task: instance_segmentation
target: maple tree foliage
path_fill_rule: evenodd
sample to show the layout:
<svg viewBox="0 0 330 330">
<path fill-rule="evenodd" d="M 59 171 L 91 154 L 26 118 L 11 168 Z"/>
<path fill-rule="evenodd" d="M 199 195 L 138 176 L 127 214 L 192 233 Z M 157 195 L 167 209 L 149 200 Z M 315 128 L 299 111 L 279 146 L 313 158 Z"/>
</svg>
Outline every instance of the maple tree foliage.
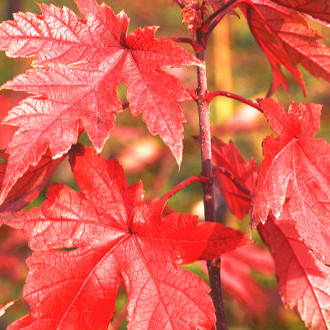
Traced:
<svg viewBox="0 0 330 330">
<path fill-rule="evenodd" d="M 173 44 L 170 40 L 158 39 L 154 37 L 157 27 L 138 28 L 126 37 L 129 20 L 126 14 L 122 12 L 116 16 L 107 5 L 99 6 L 95 0 L 76 0 L 78 7 L 87 20 L 83 20 L 66 8 L 61 9 L 55 6 L 40 5 L 43 16 L 27 13 L 15 13 L 15 20 L 2 23 L 0 27 L 0 48 L 6 50 L 7 55 L 13 57 L 35 57 L 33 69 L 5 84 L 2 88 L 23 91 L 36 94 L 24 100 L 6 116 L 5 123 L 19 127 L 7 149 L 9 159 L 0 199 L 2 201 L 17 179 L 25 173 L 28 165 L 36 165 L 49 146 L 53 158 L 59 158 L 70 149 L 71 145 L 77 142 L 79 133 L 83 127 L 87 132 L 96 149 L 100 152 L 114 124 L 115 114 L 122 111 L 122 104 L 117 95 L 117 88 L 122 81 L 127 86 L 127 98 L 133 116 L 141 114 L 151 134 L 158 134 L 170 148 L 178 163 L 181 164 L 184 115 L 178 102 L 190 98 L 189 94 L 177 79 L 161 70 L 160 67 L 179 67 L 185 65 L 200 65 L 196 58 L 182 48 Z"/>
<path fill-rule="evenodd" d="M 328 329 L 330 326 L 330 309 L 329 305 L 330 293 L 330 268 L 317 259 L 301 240 L 295 228 L 295 221 L 290 217 L 288 204 L 284 204 L 284 209 L 277 221 L 271 214 L 265 224 L 259 224 L 258 228 L 261 235 L 269 247 L 275 261 L 281 295 L 284 303 L 292 308 L 296 307 L 301 317 L 307 326 L 313 329 Z"/>
<path fill-rule="evenodd" d="M 254 223 L 265 222 L 270 210 L 278 218 L 282 211 L 284 203 L 289 198 L 288 205 L 290 215 L 296 223 L 296 229 L 305 242 L 323 262 L 330 265 L 330 256 L 329 252 L 330 238 L 329 206 L 330 202 L 330 147 L 326 140 L 313 138 L 320 125 L 321 106 L 314 104 L 299 104 L 291 103 L 288 113 L 278 100 L 264 99 L 259 103 L 272 129 L 277 133 L 279 137 L 269 136 L 263 140 L 264 157 L 258 173 L 258 180 L 254 194 L 252 219 Z"/>
<path fill-rule="evenodd" d="M 329 153 L 319 148 L 318 143 L 324 144 L 325 140 L 312 138 L 319 126 L 320 106 L 308 104 L 305 106 L 292 104 L 287 114 L 281 104 L 271 99 L 265 99 L 260 102 L 265 114 L 271 126 L 280 135 L 276 139 L 272 136 L 267 137 L 263 142 L 265 157 L 259 169 L 257 185 L 254 192 L 255 196 L 253 206 L 250 196 L 250 202 L 246 199 L 240 203 L 243 193 L 233 183 L 232 178 L 221 174 L 221 188 L 227 201 L 235 215 L 239 216 L 243 210 L 247 210 L 252 206 L 252 214 L 260 212 L 268 215 L 265 224 L 261 223 L 257 227 L 264 241 L 270 249 L 274 259 L 276 272 L 279 279 L 280 290 L 283 302 L 292 308 L 296 306 L 300 316 L 307 326 L 316 329 L 325 329 L 329 327 L 330 313 L 329 305 L 330 291 L 330 267 L 324 264 L 325 260 L 318 260 L 310 248 L 318 248 L 324 244 L 328 244 L 329 223 L 325 213 L 318 224 L 313 222 L 311 211 L 305 215 L 301 213 L 312 206 L 303 207 L 296 200 L 299 194 L 301 199 L 307 194 L 319 197 L 325 195 L 322 191 L 317 193 L 308 191 L 309 186 L 324 190 L 328 189 L 329 184 L 315 184 L 319 175 L 306 175 L 303 169 L 313 170 L 322 168 L 321 164 L 329 167 Z M 212 148 L 215 164 L 219 164 L 232 173 L 247 190 L 251 188 L 251 183 L 255 179 L 254 160 L 246 162 L 237 148 L 232 144 L 227 144 L 217 139 L 213 139 Z M 290 153 L 288 145 L 296 143 L 300 146 L 299 141 L 306 154 L 304 161 L 308 160 L 308 152 L 318 152 L 319 157 L 313 160 L 313 167 L 309 164 L 297 164 L 297 159 L 293 159 L 286 154 L 286 147 Z M 277 220 L 269 210 L 269 206 L 279 199 L 283 190 L 284 197 Z M 308 145 L 304 147 L 304 132 L 305 138 L 314 140 L 315 146 Z M 320 198 L 321 207 L 329 205 L 326 200 Z M 284 190 L 288 187 L 292 187 L 293 192 L 286 194 Z M 298 184 L 305 192 L 294 191 Z M 284 171 L 299 173 L 298 178 Z M 320 206 L 312 205 L 314 214 Z M 274 153 L 276 144 L 278 144 L 278 153 Z M 271 167 L 272 173 L 265 174 L 265 169 L 269 171 Z M 296 166 L 297 171 L 293 171 L 291 165 Z M 299 178 L 305 179 L 304 183 L 299 182 Z M 260 192 L 260 185 L 265 190 L 270 190 Z M 288 184 L 290 179 L 297 182 Z M 276 161 L 283 162 L 279 167 Z M 309 116 L 314 115 L 313 121 Z M 287 143 L 280 143 L 281 139 Z M 311 200 L 306 197 L 305 201 Z M 280 181 L 285 180 L 287 184 Z"/>
<path fill-rule="evenodd" d="M 287 7 L 290 8 L 294 9 L 302 13 L 304 13 L 316 19 L 319 19 L 325 22 L 329 23 L 330 21 L 330 5 L 328 0 L 318 0 L 310 1 L 300 0 L 296 1 L 286 0 L 271 0 L 274 2 Z"/>
<path fill-rule="evenodd" d="M 316 77 L 321 77 L 330 83 L 330 49 L 323 43 L 317 42 L 318 39 L 324 38 L 314 30 L 309 28 L 308 24 L 304 18 L 296 12 L 267 0 L 252 0 L 250 1 L 244 1 L 240 6 L 244 13 L 248 21 L 250 29 L 259 45 L 265 53 L 271 65 L 273 72 L 273 82 L 270 91 L 270 95 L 282 85 L 285 89 L 289 89 L 287 83 L 281 69 L 281 64 L 290 72 L 306 94 L 306 88 L 300 71 L 297 65 L 300 64 L 307 70 Z M 300 8 L 298 4 L 295 5 L 288 1 L 276 1 L 280 3 L 285 3 L 290 7 L 297 9 Z M 319 12 L 323 10 L 318 6 Z M 307 11 L 310 6 L 305 6 Z"/>
<path fill-rule="evenodd" d="M 182 23 L 184 23 L 188 22 L 188 28 L 191 32 L 193 36 L 194 35 L 196 31 L 197 28 L 201 27 L 203 22 L 203 16 L 204 18 L 207 14 L 207 10 L 206 5 L 203 1 L 201 4 L 198 0 L 187 0 L 187 5 L 183 8 L 182 13 Z"/>
<path fill-rule="evenodd" d="M 1 125 L 0 145 L 0 149 L 5 149 L 5 148 L 11 140 L 13 135 L 15 132 L 16 128 L 9 125 Z M 2 121 L 8 113 L 12 106 L 10 101 L 7 97 L 0 95 L 0 124 Z"/>
<path fill-rule="evenodd" d="M 33 57 L 32 68 L 1 87 L 30 94 L 10 111 L 3 123 L 18 127 L 6 150 L 0 150 L 0 227 L 4 224 L 24 231 L 33 252 L 26 262 L 29 269 L 22 295 L 30 307 L 30 313 L 10 325 L 9 329 L 34 328 L 41 329 L 64 328 L 107 328 L 114 315 L 117 292 L 122 280 L 128 293 L 127 313 L 128 327 L 134 329 L 212 328 L 219 325 L 219 310 L 214 296 L 216 280 L 209 271 L 212 291 L 203 280 L 179 266 L 199 260 L 208 260 L 208 269 L 219 270 L 219 256 L 231 252 L 222 258 L 223 282 L 226 290 L 258 317 L 266 308 L 268 301 L 266 294 L 250 276 L 251 270 L 270 274 L 274 267 L 269 258 L 263 259 L 255 246 L 238 247 L 250 242 L 246 235 L 212 221 L 212 183 L 216 184 L 234 215 L 241 221 L 247 214 L 251 214 L 251 227 L 256 226 L 273 257 L 283 302 L 290 307 L 295 307 L 306 326 L 317 329 L 329 328 L 330 274 L 330 225 L 329 221 L 330 177 L 330 146 L 325 140 L 314 137 L 320 126 L 321 105 L 291 103 L 287 112 L 279 101 L 267 98 L 255 102 L 226 91 L 208 92 L 204 62 L 209 35 L 225 14 L 236 13 L 237 7 L 243 11 L 252 33 L 269 60 L 273 71 L 273 80 L 268 96 L 282 86 L 289 89 L 281 66 L 288 70 L 306 93 L 299 64 L 315 76 L 330 82 L 330 53 L 321 36 L 309 27 L 306 16 L 326 26 L 330 21 L 328 0 L 306 1 L 302 0 L 176 1 L 182 9 L 183 22 L 188 22 L 191 38 L 172 38 L 193 45 L 196 57 L 169 39 L 155 37 L 157 26 L 138 28 L 128 35 L 129 17 L 123 12 L 116 15 L 110 7 L 95 0 L 74 0 L 84 19 L 67 8 L 40 4 L 42 14 L 16 13 L 13 20 L 0 23 L 0 47 L 10 57 Z M 195 99 L 200 114 L 202 163 L 203 175 L 189 178 L 170 191 L 160 200 L 145 202 L 143 184 L 139 182 L 128 186 L 122 166 L 114 159 L 106 160 L 99 155 L 115 124 L 115 115 L 128 106 L 135 117 L 141 114 L 151 135 L 159 135 L 181 165 L 184 116 L 179 103 L 191 98 Z M 208 104 L 217 95 L 235 98 L 261 111 L 277 136 L 270 135 L 263 140 L 264 157 L 259 168 L 254 160 L 246 161 L 233 142 L 226 143 L 216 138 L 210 142 L 207 119 Z M 195 179 L 203 184 L 206 222 L 199 224 L 196 216 L 172 212 L 164 217 L 162 213 L 167 199 Z M 56 183 L 48 188 L 46 201 L 38 208 L 21 211 L 46 187 L 60 163 L 68 153 L 72 170 L 80 192 Z M 188 90 L 174 77 L 161 69 L 197 65 L 198 85 L 196 93 Z M 83 130 L 87 133 L 95 149 L 76 144 Z M 127 90 L 125 103 L 118 97 L 117 89 L 122 82 Z M 0 306 L 1 316 L 14 302 L 10 302 Z M 0 252 L 0 257 L 9 263 L 15 260 Z M 210 157 L 214 166 L 205 171 L 205 163 L 211 164 Z"/>
<path fill-rule="evenodd" d="M 215 168 L 215 174 L 219 188 L 223 194 L 232 212 L 241 220 L 249 213 L 251 206 L 251 193 L 254 189 L 257 173 L 257 165 L 254 159 L 252 159 L 247 163 L 233 142 L 226 143 L 214 137 L 212 140 L 212 157 L 214 166 L 219 166 L 229 172 L 232 177 L 238 179 L 242 186 L 246 188 L 244 192 L 226 175 Z"/>
<path fill-rule="evenodd" d="M 242 233 L 215 223 L 205 223 L 199 224 L 196 216 L 173 213 L 161 219 L 163 203 L 154 203 L 147 205 L 143 200 L 144 191 L 141 182 L 128 186 L 121 166 L 113 159 L 107 161 L 91 148 L 76 147 L 70 155 L 71 166 L 81 193 L 77 192 L 66 186 L 54 185 L 49 188 L 47 195 L 48 199 L 41 207 L 28 211 L 23 217 L 9 219 L 6 224 L 23 230 L 29 236 L 29 246 L 35 252 L 27 261 L 29 270 L 23 294 L 31 309 L 30 315 L 11 325 L 9 329 L 18 329 L 27 326 L 52 328 L 61 327 L 68 327 L 73 324 L 78 328 L 94 327 L 105 328 L 114 315 L 116 294 L 122 277 L 129 297 L 128 310 L 128 326 L 133 329 L 152 328 L 156 329 L 200 326 L 210 328 L 214 322 L 214 313 L 208 287 L 201 279 L 189 272 L 180 269 L 179 265 L 201 259 L 208 259 L 220 255 L 248 242 L 248 238 Z M 73 250 L 69 251 L 59 251 L 64 248 Z"/>
<path fill-rule="evenodd" d="M 0 212 L 11 211 L 18 211 L 24 207 L 39 195 L 40 192 L 46 187 L 56 170 L 63 157 L 54 160 L 49 152 L 47 152 L 36 166 L 30 166 L 23 177 L 19 179 L 10 191 L 3 203 L 0 206 Z M 3 180 L 6 172 L 8 156 L 3 150 L 0 150 L 0 158 L 5 161 L 0 162 L 0 189 L 2 186 Z"/>
</svg>

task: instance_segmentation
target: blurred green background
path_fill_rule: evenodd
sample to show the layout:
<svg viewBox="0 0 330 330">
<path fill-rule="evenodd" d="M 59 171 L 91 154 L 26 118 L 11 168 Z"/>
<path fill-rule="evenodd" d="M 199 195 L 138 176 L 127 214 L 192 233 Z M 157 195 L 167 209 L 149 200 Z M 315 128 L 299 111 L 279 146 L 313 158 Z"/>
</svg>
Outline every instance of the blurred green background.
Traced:
<svg viewBox="0 0 330 330">
<path fill-rule="evenodd" d="M 129 184 L 142 179 L 146 192 L 146 198 L 160 197 L 167 191 L 186 178 L 200 173 L 200 151 L 191 137 L 199 135 L 197 107 L 191 100 L 183 105 L 186 118 L 183 160 L 180 171 L 171 154 L 158 137 L 151 137 L 140 117 L 133 118 L 128 109 L 117 115 L 116 127 L 102 153 L 106 158 L 115 157 L 121 162 L 125 170 Z M 244 15 L 238 11 L 240 18 L 230 14 L 216 29 L 210 41 L 207 57 L 209 90 L 224 89 L 252 99 L 265 96 L 270 85 L 272 77 L 271 68 L 265 56 L 250 33 Z M 247 159 L 254 157 L 260 162 L 262 152 L 261 145 L 262 139 L 271 132 L 266 122 L 258 112 L 235 101 L 219 98 L 211 104 L 212 133 L 225 141 L 233 140 Z M 236 302 L 230 294 L 226 295 L 228 321 L 230 329 L 304 329 L 304 326 L 294 312 L 283 308 L 277 293 L 275 276 L 263 276 L 252 271 L 252 275 L 266 291 L 271 302 L 263 317 L 255 317 Z M 181 22 L 181 9 L 170 0 L 114 0 L 107 2 L 117 14 L 123 8 L 131 19 L 129 32 L 138 26 L 157 25 L 161 27 L 157 33 L 158 37 L 190 37 L 190 33 Z M 24 260 L 30 254 L 23 236 L 5 227 L 0 230 L 0 261 L 8 260 L 5 268 L 0 263 L 0 305 L 20 296 L 26 273 Z M 319 103 L 324 105 L 318 137 L 330 138 L 330 101 L 329 84 L 322 80 L 313 78 L 301 67 L 307 90 L 306 99 L 298 85 L 287 73 L 290 90 L 289 96 L 282 88 L 276 94 L 287 107 L 290 101 Z M 196 183 L 186 188 L 169 200 L 169 207 L 179 212 L 198 214 L 202 219 L 202 193 L 200 185 Z M 29 67 L 32 59 L 8 59 L 2 51 L 0 57 L 0 85 L 9 80 Z M 0 20 L 12 19 L 12 12 L 25 11 L 40 13 L 38 6 L 34 0 L 0 0 Z M 9 323 L 28 312 L 28 308 L 24 302 L 20 301 L 0 319 L 0 329 L 5 329 Z M 118 296 L 117 307 L 118 311 L 111 329 L 117 328 L 125 329 L 125 307 L 127 298 L 123 286 Z M 2 91 L 0 97 L 0 120 L 4 117 L 10 108 L 18 102 L 21 96 L 17 93 Z M 170 69 L 188 88 L 196 89 L 196 73 L 194 68 Z M 76 187 L 68 162 L 64 160 L 52 181 Z M 220 214 L 223 222 L 231 226 L 248 232 L 248 218 L 239 223 L 221 203 Z M 0 147 L 4 149 L 13 130 L 3 126 L 0 129 Z M 77 12 L 74 2 L 69 0 L 40 1 L 54 4 L 60 7 L 64 5 Z M 311 22 L 312 26 L 329 38 L 329 33 L 326 29 Z M 199 274 L 204 274 L 197 264 L 188 267 Z M 29 207 L 38 205 L 45 199 L 43 194 Z M 88 138 L 85 133 L 81 138 L 81 142 L 90 145 Z M 119 92 L 125 102 L 125 88 L 121 85 Z M 261 242 L 257 234 L 253 233 L 255 239 Z M 191 51 L 190 46 L 183 46 Z M 5 255 L 8 259 L 1 259 Z"/>
</svg>

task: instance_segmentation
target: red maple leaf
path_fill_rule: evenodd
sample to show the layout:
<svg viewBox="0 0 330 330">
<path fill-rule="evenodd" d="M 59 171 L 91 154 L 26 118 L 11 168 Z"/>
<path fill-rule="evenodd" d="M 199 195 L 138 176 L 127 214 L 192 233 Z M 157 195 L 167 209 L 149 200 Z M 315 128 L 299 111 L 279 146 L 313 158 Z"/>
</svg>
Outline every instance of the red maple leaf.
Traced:
<svg viewBox="0 0 330 330">
<path fill-rule="evenodd" d="M 330 265 L 330 223 L 329 219 L 330 209 L 330 147 L 324 139 L 315 139 L 314 136 L 318 129 L 320 122 L 321 106 L 316 104 L 297 105 L 292 103 L 288 111 L 285 110 L 280 102 L 270 99 L 264 99 L 259 103 L 269 124 L 278 135 L 277 139 L 272 135 L 264 139 L 263 144 L 264 158 L 259 169 L 257 185 L 254 193 L 252 219 L 254 223 L 265 222 L 270 211 L 279 219 L 285 200 L 289 198 L 288 205 L 290 215 L 296 223 L 296 229 L 304 241 L 323 262 Z"/>
<path fill-rule="evenodd" d="M 325 22 L 330 23 L 330 4 L 328 0 L 312 0 L 314 1 L 298 0 L 293 1 L 291 0 L 271 0 L 274 2 L 286 7 L 294 9 L 302 13 L 304 13 L 316 19 L 318 19 Z"/>
<path fill-rule="evenodd" d="M 36 166 L 29 166 L 24 176 L 19 179 L 13 186 L 3 203 L 0 206 L 0 212 L 11 211 L 17 211 L 21 209 L 38 196 L 40 192 L 44 189 L 51 179 L 63 157 L 53 160 L 49 151 L 48 151 L 41 159 Z M 2 150 L 0 150 L 0 167 L 0 188 L 2 187 L 3 179 L 5 175 L 7 164 L 8 155 Z"/>
<path fill-rule="evenodd" d="M 256 246 L 244 246 L 224 255 L 221 259 L 221 276 L 225 291 L 242 306 L 243 309 L 247 309 L 256 316 L 261 317 L 267 307 L 269 300 L 268 296 L 251 276 L 251 270 L 255 270 L 264 274 L 271 274 L 273 270 L 273 264 L 269 257 L 269 255 Z M 251 206 L 251 193 L 255 186 L 257 171 L 257 164 L 253 158 L 247 163 L 233 142 L 227 144 L 216 138 L 212 138 L 212 161 L 215 166 L 214 171 L 218 186 L 232 211 L 239 219 L 243 219 L 244 216 L 249 213 Z M 234 181 L 239 183 L 241 187 L 239 188 Z"/>
<path fill-rule="evenodd" d="M 161 219 L 163 203 L 155 202 L 148 205 L 143 202 L 144 191 L 141 182 L 128 186 L 121 166 L 113 159 L 107 161 L 96 153 L 92 148 L 84 148 L 80 146 L 71 153 L 71 165 L 81 194 L 64 185 L 52 185 L 47 194 L 48 200 L 43 203 L 40 209 L 32 209 L 22 216 L 5 223 L 13 227 L 22 229 L 29 237 L 29 246 L 35 252 L 27 261 L 29 270 L 23 295 L 30 306 L 31 313 L 26 317 L 13 324 L 11 328 L 21 328 L 23 324 L 41 328 L 106 328 L 111 320 L 115 311 L 115 300 L 117 291 L 122 277 L 128 293 L 128 327 L 132 329 L 148 329 L 212 327 L 214 322 L 214 311 L 208 286 L 197 276 L 180 268 L 182 263 L 190 263 L 199 259 L 209 259 L 227 252 L 249 241 L 244 234 L 215 223 L 199 223 L 196 216 L 173 213 Z"/>
<path fill-rule="evenodd" d="M 0 95 L 0 127 L 1 131 L 0 140 L 0 149 L 5 149 L 10 141 L 11 141 L 13 135 L 14 135 L 16 128 L 12 127 L 13 126 L 5 125 L 1 124 L 2 120 L 7 116 L 8 112 L 12 106 L 10 100 L 6 97 L 2 95 Z"/>
<path fill-rule="evenodd" d="M 0 48 L 5 49 L 8 56 L 15 57 L 35 56 L 34 68 L 6 83 L 3 88 L 23 91 L 36 94 L 24 100 L 6 116 L 5 123 L 19 127 L 7 149 L 9 156 L 7 171 L 4 181 L 0 201 L 2 201 L 12 186 L 27 170 L 28 165 L 36 165 L 49 146 L 53 158 L 59 158 L 70 149 L 71 145 L 77 142 L 78 136 L 82 127 L 86 130 L 97 151 L 100 152 L 114 125 L 115 113 L 122 111 L 122 104 L 117 95 L 117 89 L 122 81 L 127 87 L 127 98 L 132 114 L 136 116 L 142 113 L 142 117 L 152 135 L 158 134 L 169 147 L 180 165 L 182 156 L 183 123 L 185 120 L 179 102 L 190 98 L 189 94 L 177 79 L 161 70 L 162 67 L 179 67 L 185 65 L 199 65 L 198 60 L 191 54 L 171 41 L 154 37 L 157 27 L 138 28 L 127 36 L 127 31 L 129 20 L 124 11 L 117 15 L 105 4 L 99 6 L 96 0 L 75 0 L 80 10 L 88 20 L 84 21 L 67 8 L 61 9 L 55 6 L 40 5 L 43 16 L 27 13 L 15 13 L 15 20 L 5 22 L 0 25 Z"/>
<path fill-rule="evenodd" d="M 227 144 L 216 138 L 212 138 L 212 157 L 213 165 L 218 166 L 227 171 L 226 174 L 219 171 L 215 168 L 214 172 L 217 179 L 218 186 L 225 198 L 228 205 L 232 211 L 239 219 L 243 219 L 246 214 L 248 214 L 251 207 L 251 195 L 249 192 L 253 191 L 256 179 L 257 171 L 257 165 L 254 159 L 252 159 L 248 162 L 246 162 L 240 152 L 236 147 L 234 143 L 230 142 Z M 235 178 L 245 189 L 244 191 L 235 185 L 233 178 Z M 229 173 L 232 178 L 228 177 Z"/>
<path fill-rule="evenodd" d="M 291 308 L 296 308 L 300 316 L 307 326 L 312 329 L 328 329 L 330 326 L 330 308 L 329 304 L 330 296 L 330 268 L 317 259 L 300 238 L 295 228 L 295 223 L 289 215 L 289 205 L 285 203 L 284 208 L 278 221 L 271 214 L 265 224 L 259 224 L 258 229 L 265 242 L 269 247 L 275 261 L 276 271 L 279 282 L 280 292 L 284 303 Z"/>
<path fill-rule="evenodd" d="M 324 44 L 316 41 L 323 38 L 314 30 L 310 29 L 304 18 L 295 11 L 278 5 L 269 0 L 253 0 L 244 2 L 240 6 L 248 21 L 250 29 L 256 40 L 266 55 L 272 67 L 273 73 L 273 82 L 269 93 L 271 94 L 281 86 L 288 90 L 287 83 L 281 69 L 281 64 L 292 74 L 303 90 L 306 93 L 305 85 L 297 65 L 300 64 L 313 75 L 316 77 L 321 77 L 330 83 L 330 49 Z M 297 6 L 297 9 L 301 8 Z"/>
</svg>

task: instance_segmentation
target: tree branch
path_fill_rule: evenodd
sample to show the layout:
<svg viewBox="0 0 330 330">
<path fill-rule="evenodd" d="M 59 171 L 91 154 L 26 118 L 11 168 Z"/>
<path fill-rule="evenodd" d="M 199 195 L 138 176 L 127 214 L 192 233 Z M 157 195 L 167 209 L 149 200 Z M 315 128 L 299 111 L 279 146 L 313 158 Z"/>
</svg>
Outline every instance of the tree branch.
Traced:
<svg viewBox="0 0 330 330">
<path fill-rule="evenodd" d="M 182 189 L 195 182 L 200 182 L 205 183 L 210 180 L 208 177 L 200 176 L 193 176 L 183 181 L 168 192 L 160 199 L 160 203 L 161 202 L 165 205 L 169 198 L 170 198 L 178 192 L 182 190 Z"/>
<path fill-rule="evenodd" d="M 206 50 L 205 50 L 207 42 L 205 33 L 199 29 L 196 32 L 196 41 L 205 47 L 202 51 L 197 53 L 196 56 L 204 65 L 200 67 L 197 67 L 197 77 L 198 81 L 197 96 L 198 96 L 197 103 L 199 115 L 200 140 L 202 169 L 202 174 L 210 179 L 213 179 L 212 160 L 211 135 L 210 130 L 210 121 L 209 104 L 205 97 L 207 93 L 207 81 L 205 61 Z M 212 259 L 207 261 L 208 270 L 212 297 L 215 308 L 216 320 L 216 329 L 227 330 L 227 324 L 225 314 L 225 310 L 222 293 L 220 271 L 220 267 L 214 267 L 215 263 L 220 265 L 221 260 L 217 258 L 216 262 Z M 215 212 L 214 191 L 213 180 L 209 180 L 203 184 L 204 213 L 206 221 L 216 222 Z"/>
<path fill-rule="evenodd" d="M 221 20 L 217 20 L 214 22 L 212 21 L 215 19 L 221 14 L 223 13 L 236 2 L 240 0 L 231 0 L 217 10 L 211 15 L 210 15 L 204 23 L 201 29 L 203 30 L 201 31 L 207 32 L 207 35 L 209 35 L 216 26 Z M 221 19 L 223 16 L 222 14 Z M 216 24 L 211 24 L 214 23 L 215 23 Z"/>
<path fill-rule="evenodd" d="M 241 102 L 246 104 L 254 108 L 260 112 L 263 113 L 263 111 L 260 107 L 257 102 L 252 101 L 239 95 L 229 92 L 221 90 L 217 90 L 206 94 L 205 99 L 206 101 L 210 102 L 217 96 L 223 96 L 234 99 Z"/>
</svg>

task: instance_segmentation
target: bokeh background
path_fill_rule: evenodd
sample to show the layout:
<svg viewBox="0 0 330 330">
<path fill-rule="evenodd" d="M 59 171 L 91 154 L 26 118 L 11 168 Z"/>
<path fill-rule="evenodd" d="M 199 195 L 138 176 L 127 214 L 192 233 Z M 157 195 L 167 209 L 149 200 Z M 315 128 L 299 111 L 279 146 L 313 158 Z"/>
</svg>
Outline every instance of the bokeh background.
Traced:
<svg viewBox="0 0 330 330">
<path fill-rule="evenodd" d="M 130 184 L 142 179 L 148 199 L 159 197 L 184 179 L 200 173 L 200 152 L 193 140 L 193 136 L 198 136 L 198 115 L 196 105 L 192 100 L 182 105 L 186 118 L 183 160 L 180 170 L 171 154 L 158 137 L 152 137 L 148 132 L 140 116 L 133 119 L 128 109 L 117 116 L 116 127 L 102 153 L 106 158 L 113 157 L 117 158 L 123 166 Z M 263 248 L 263 244 L 255 231 L 252 237 L 260 244 L 252 251 L 238 251 L 223 258 L 223 277 L 229 329 L 306 329 L 295 312 L 284 308 L 277 292 L 277 286 L 271 258 Z M 207 62 L 209 90 L 224 89 L 252 99 L 265 96 L 270 86 L 272 75 L 271 69 L 265 56 L 250 33 L 244 15 L 238 11 L 240 18 L 230 14 L 215 30 L 210 40 Z M 262 115 L 253 109 L 234 101 L 221 97 L 211 103 L 212 134 L 225 141 L 233 140 L 247 160 L 254 156 L 259 163 L 262 155 L 261 141 L 271 131 Z M 190 33 L 181 22 L 181 9 L 170 0 L 114 0 L 106 1 L 116 13 L 124 9 L 131 19 L 129 32 L 139 26 L 160 25 L 157 37 L 189 37 Z M 0 305 L 19 297 L 21 293 L 27 271 L 24 262 L 30 253 L 23 235 L 4 226 L 0 230 Z M 330 101 L 329 84 L 322 80 L 313 78 L 301 67 L 307 89 L 306 99 L 300 88 L 290 75 L 286 74 L 290 88 L 289 95 L 282 89 L 275 93 L 287 107 L 290 101 L 319 103 L 324 105 L 318 137 L 330 138 Z M 201 186 L 197 183 L 186 188 L 170 199 L 168 208 L 183 213 L 194 213 L 203 218 Z M 0 85 L 30 67 L 32 59 L 8 59 L 2 51 L 0 57 Z M 40 14 L 38 6 L 34 0 L 0 0 L 0 20 L 12 19 L 12 12 L 29 11 Z M 248 217 L 243 221 L 238 221 L 230 212 L 219 195 L 218 215 L 224 223 L 238 229 L 248 232 Z M 118 295 L 116 316 L 108 329 L 125 329 L 126 304 L 127 298 L 123 285 Z M 0 320 L 0 329 L 4 329 L 14 320 L 28 313 L 28 306 L 20 299 Z M 24 95 L 4 90 L 0 92 L 0 121 L 4 118 L 8 112 Z M 196 73 L 194 68 L 170 69 L 188 88 L 196 89 Z M 76 186 L 66 158 L 57 171 L 52 181 Z M 0 128 L 0 148 L 4 149 L 16 129 L 2 124 Z M 44 3 L 52 3 L 60 7 L 64 5 L 76 11 L 76 6 L 72 0 L 43 0 Z M 207 280 L 203 263 L 186 266 Z M 311 26 L 329 39 L 329 31 L 311 21 Z M 38 206 L 44 199 L 43 192 L 29 207 Z M 120 85 L 119 91 L 121 98 L 125 102 L 125 87 Z M 87 135 L 83 134 L 80 141 L 90 146 Z M 247 254 L 254 254 L 254 260 L 248 260 Z M 183 46 L 191 50 L 190 46 Z"/>
</svg>

